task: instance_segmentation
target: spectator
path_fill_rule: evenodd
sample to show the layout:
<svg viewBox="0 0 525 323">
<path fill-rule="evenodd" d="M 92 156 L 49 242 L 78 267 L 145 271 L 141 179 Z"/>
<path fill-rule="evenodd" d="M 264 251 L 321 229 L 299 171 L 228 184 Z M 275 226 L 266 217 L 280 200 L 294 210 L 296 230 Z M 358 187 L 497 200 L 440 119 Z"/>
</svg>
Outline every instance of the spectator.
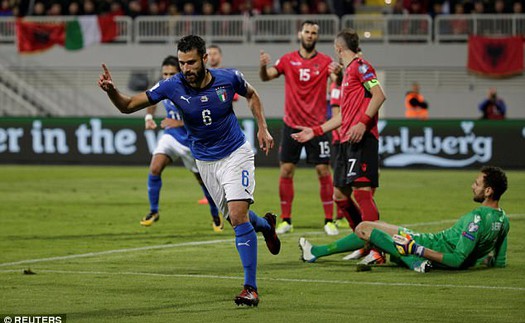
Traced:
<svg viewBox="0 0 525 323">
<path fill-rule="evenodd" d="M 399 15 L 408 14 L 408 10 L 405 9 L 403 5 L 403 1 L 401 0 L 396 0 L 392 9 L 392 14 Z"/>
<path fill-rule="evenodd" d="M 318 1 L 315 7 L 316 8 L 315 11 L 316 14 L 331 14 L 331 11 L 329 6 L 327 2 L 325 1 Z"/>
<path fill-rule="evenodd" d="M 474 7 L 472 13 L 475 14 L 485 14 L 485 5 L 483 1 L 477 1 L 474 3 Z"/>
<path fill-rule="evenodd" d="M 211 15 L 214 15 L 215 13 L 215 9 L 214 5 L 210 2 L 208 1 L 204 1 L 202 5 L 202 10 L 201 8 L 202 14 L 203 15 L 207 16 Z"/>
<path fill-rule="evenodd" d="M 195 5 L 191 2 L 185 2 L 183 6 L 183 15 L 192 16 L 196 14 L 195 7 Z"/>
<path fill-rule="evenodd" d="M 281 5 L 281 14 L 287 15 L 291 15 L 296 14 L 293 4 L 291 1 L 283 1 Z"/>
<path fill-rule="evenodd" d="M 498 14 L 502 14 L 506 13 L 505 3 L 504 0 L 496 0 L 494 3 L 494 13 Z"/>
<path fill-rule="evenodd" d="M 47 15 L 50 16 L 60 16 L 64 13 L 62 11 L 62 7 L 61 3 L 57 2 L 53 2 L 47 11 Z"/>
<path fill-rule="evenodd" d="M 110 14 L 116 16 L 122 16 L 124 15 L 124 11 L 121 3 L 116 1 L 115 1 L 111 3 L 110 10 Z"/>
<path fill-rule="evenodd" d="M 460 35 L 467 34 L 469 29 L 468 25 L 468 21 L 464 18 L 463 17 L 459 17 L 451 21 L 452 34 L 455 35 Z M 464 7 L 462 3 L 456 3 L 454 7 L 454 14 L 458 15 L 462 15 L 466 12 L 464 12 Z"/>
<path fill-rule="evenodd" d="M 72 1 L 74 2 L 70 2 L 68 6 L 68 10 L 67 14 L 71 16 L 76 16 L 81 15 L 80 6 L 78 2 Z"/>
<path fill-rule="evenodd" d="M 135 18 L 138 16 L 142 15 L 142 9 L 139 1 L 135 0 L 129 2 L 127 10 L 127 15 L 134 19 Z"/>
<path fill-rule="evenodd" d="M 14 14 L 10 3 L 9 0 L 2 0 L 0 6 L 0 16 L 5 16 L 3 17 L 9 16 L 13 16 Z"/>
<path fill-rule="evenodd" d="M 517 1 L 513 3 L 513 13 L 516 14 L 522 14 L 523 12 L 523 4 L 519 1 Z"/>
<path fill-rule="evenodd" d="M 151 16 L 156 16 L 161 15 L 159 7 L 157 3 L 155 2 L 150 2 L 148 6 L 148 10 L 147 14 Z"/>
<path fill-rule="evenodd" d="M 439 1 L 435 1 L 432 5 L 432 9 L 431 10 L 430 15 L 432 18 L 433 19 L 440 15 L 441 15 L 445 13 L 444 11 L 443 2 Z"/>
<path fill-rule="evenodd" d="M 497 92 L 495 88 L 490 88 L 488 91 L 488 97 L 479 105 L 479 109 L 482 113 L 482 119 L 493 120 L 498 120 L 505 119 L 506 111 L 506 104 L 502 99 L 497 96 Z"/>
<path fill-rule="evenodd" d="M 232 5 L 228 2 L 222 2 L 220 6 L 219 14 L 220 13 L 222 15 L 232 15 Z"/>
<path fill-rule="evenodd" d="M 45 4 L 39 1 L 34 4 L 33 11 L 32 15 L 35 16 L 45 16 L 46 10 Z"/>
<path fill-rule="evenodd" d="M 86 15 L 94 15 L 98 14 L 96 12 L 95 3 L 91 0 L 85 0 L 83 4 L 83 14 Z"/>
<path fill-rule="evenodd" d="M 299 14 L 303 15 L 307 15 L 311 13 L 310 11 L 310 7 L 308 2 L 304 1 L 302 1 L 299 5 Z"/>
<path fill-rule="evenodd" d="M 170 16 L 176 16 L 180 15 L 180 12 L 178 6 L 175 4 L 172 3 L 168 5 L 167 10 L 167 14 Z"/>
<path fill-rule="evenodd" d="M 406 106 L 405 116 L 410 119 L 428 120 L 428 104 L 420 93 L 420 87 L 417 82 L 413 82 L 412 86 L 412 90 L 407 93 L 405 97 L 405 108 Z"/>
</svg>

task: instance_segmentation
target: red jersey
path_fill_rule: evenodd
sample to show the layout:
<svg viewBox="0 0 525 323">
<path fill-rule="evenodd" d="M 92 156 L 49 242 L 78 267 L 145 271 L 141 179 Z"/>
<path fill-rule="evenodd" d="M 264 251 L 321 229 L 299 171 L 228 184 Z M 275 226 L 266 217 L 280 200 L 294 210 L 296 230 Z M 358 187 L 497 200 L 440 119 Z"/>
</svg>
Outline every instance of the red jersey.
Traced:
<svg viewBox="0 0 525 323">
<path fill-rule="evenodd" d="M 364 59 L 359 58 L 353 60 L 346 68 L 344 74 L 341 89 L 342 99 L 341 103 L 342 123 L 340 131 L 341 137 L 341 142 L 346 142 L 349 138 L 347 134 L 350 128 L 358 123 L 365 112 L 371 99 L 371 93 L 365 88 L 364 83 L 377 78 L 374 68 Z M 377 126 L 378 115 L 373 117 L 373 123 L 370 132 L 377 138 L 379 138 Z"/>
<path fill-rule="evenodd" d="M 330 105 L 331 107 L 336 106 L 340 108 L 341 104 L 341 90 L 339 85 L 338 85 L 334 82 L 332 82 L 330 86 Z M 332 143 L 339 143 L 340 141 L 340 136 L 339 129 L 337 129 L 332 131 Z"/>
<path fill-rule="evenodd" d="M 298 51 L 294 51 L 286 54 L 279 59 L 274 66 L 277 70 L 279 74 L 284 74 L 285 78 L 285 94 L 284 117 L 284 123 L 290 127 L 294 128 L 297 126 L 306 126 L 310 127 L 320 125 L 326 121 L 326 93 L 327 79 L 330 73 L 328 67 L 332 60 L 328 55 L 318 52 L 312 58 L 308 59 L 303 58 Z"/>
</svg>

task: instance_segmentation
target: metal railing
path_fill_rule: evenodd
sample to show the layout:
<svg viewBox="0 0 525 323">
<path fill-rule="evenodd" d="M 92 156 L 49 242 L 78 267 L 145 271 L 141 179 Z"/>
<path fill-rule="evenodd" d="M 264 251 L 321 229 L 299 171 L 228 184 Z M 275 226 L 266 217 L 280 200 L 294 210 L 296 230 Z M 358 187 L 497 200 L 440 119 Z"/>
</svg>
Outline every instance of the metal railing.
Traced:
<svg viewBox="0 0 525 323">
<path fill-rule="evenodd" d="M 310 20 L 317 22 L 319 25 L 319 41 L 333 41 L 333 37 L 340 30 L 340 22 L 338 17 L 334 15 L 277 15 L 273 16 L 259 15 L 251 18 L 252 29 L 251 27 L 251 40 L 255 42 L 296 42 L 298 38 L 297 33 L 303 21 Z"/>
<path fill-rule="evenodd" d="M 432 21 L 429 15 L 412 15 L 408 16 L 402 15 L 346 15 L 342 17 L 341 24 L 343 28 L 353 28 L 359 33 L 361 42 L 399 42 L 401 41 L 430 43 L 432 40 Z"/>
<path fill-rule="evenodd" d="M 509 14 L 501 14 L 497 15 L 459 15 L 437 16 L 435 23 L 435 38 L 436 42 L 460 41 L 462 42 L 467 41 L 469 35 L 494 36 L 516 36 L 520 35 L 525 37 L 525 15 Z"/>
<path fill-rule="evenodd" d="M 296 42 L 300 24 L 307 19 L 317 21 L 320 26 L 319 41 L 332 41 L 334 36 L 340 29 L 351 27 L 357 30 L 363 42 L 419 42 L 423 43 L 456 41 L 463 42 L 467 41 L 469 35 L 501 36 L 525 36 L 525 14 L 447 15 L 437 16 L 433 22 L 429 15 L 393 15 L 346 15 L 340 19 L 335 15 L 261 15 L 250 17 L 240 15 L 228 16 L 139 16 L 134 20 L 126 16 L 116 16 L 118 32 L 116 43 L 173 43 L 183 35 L 192 33 L 201 35 L 206 41 L 217 42 L 248 43 L 253 42 Z M 0 17 L 0 43 L 16 43 L 15 17 Z M 55 17 L 28 17 L 23 19 L 48 23 L 70 21 L 76 17 L 68 16 L 57 16 Z"/>
<path fill-rule="evenodd" d="M 207 41 L 224 42 L 247 42 L 248 38 L 248 34 L 250 21 L 239 15 L 233 16 L 149 16 L 137 17 L 134 22 L 135 28 L 135 35 L 134 39 L 136 43 L 172 43 L 178 40 L 181 36 L 191 34 L 198 34 Z"/>
</svg>

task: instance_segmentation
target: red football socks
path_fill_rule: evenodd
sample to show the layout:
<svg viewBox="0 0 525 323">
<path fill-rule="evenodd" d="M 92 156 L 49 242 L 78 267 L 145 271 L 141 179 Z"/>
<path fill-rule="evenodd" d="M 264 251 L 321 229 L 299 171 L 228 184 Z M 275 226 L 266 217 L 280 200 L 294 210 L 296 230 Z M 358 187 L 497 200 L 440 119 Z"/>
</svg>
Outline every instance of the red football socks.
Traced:
<svg viewBox="0 0 525 323">
<path fill-rule="evenodd" d="M 294 196 L 294 189 L 293 178 L 286 178 L 280 177 L 279 184 L 279 192 L 281 204 L 281 219 L 290 219 L 291 217 L 292 204 Z"/>
</svg>

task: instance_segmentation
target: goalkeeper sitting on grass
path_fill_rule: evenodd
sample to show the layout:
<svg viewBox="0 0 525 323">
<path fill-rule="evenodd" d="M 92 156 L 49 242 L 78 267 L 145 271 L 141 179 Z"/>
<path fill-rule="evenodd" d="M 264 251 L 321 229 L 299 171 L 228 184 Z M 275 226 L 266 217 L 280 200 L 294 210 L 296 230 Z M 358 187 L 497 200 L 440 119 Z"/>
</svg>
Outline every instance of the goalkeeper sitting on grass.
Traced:
<svg viewBox="0 0 525 323">
<path fill-rule="evenodd" d="M 503 210 L 499 208 L 499 199 L 507 188 L 507 179 L 505 173 L 498 167 L 486 166 L 481 169 L 480 173 L 472 185 L 474 202 L 478 202 L 482 205 L 460 218 L 452 227 L 437 233 L 416 233 L 405 228 L 383 222 L 361 222 L 356 228 L 355 232 L 328 245 L 313 245 L 304 238 L 300 238 L 299 243 L 302 253 L 302 260 L 308 262 L 315 262 L 319 257 L 355 250 L 363 247 L 367 242 L 390 254 L 392 260 L 418 272 L 424 272 L 433 266 L 442 268 L 465 269 L 482 262 L 489 267 L 504 267 L 506 263 L 507 235 L 509 231 L 509 221 Z"/>
</svg>

